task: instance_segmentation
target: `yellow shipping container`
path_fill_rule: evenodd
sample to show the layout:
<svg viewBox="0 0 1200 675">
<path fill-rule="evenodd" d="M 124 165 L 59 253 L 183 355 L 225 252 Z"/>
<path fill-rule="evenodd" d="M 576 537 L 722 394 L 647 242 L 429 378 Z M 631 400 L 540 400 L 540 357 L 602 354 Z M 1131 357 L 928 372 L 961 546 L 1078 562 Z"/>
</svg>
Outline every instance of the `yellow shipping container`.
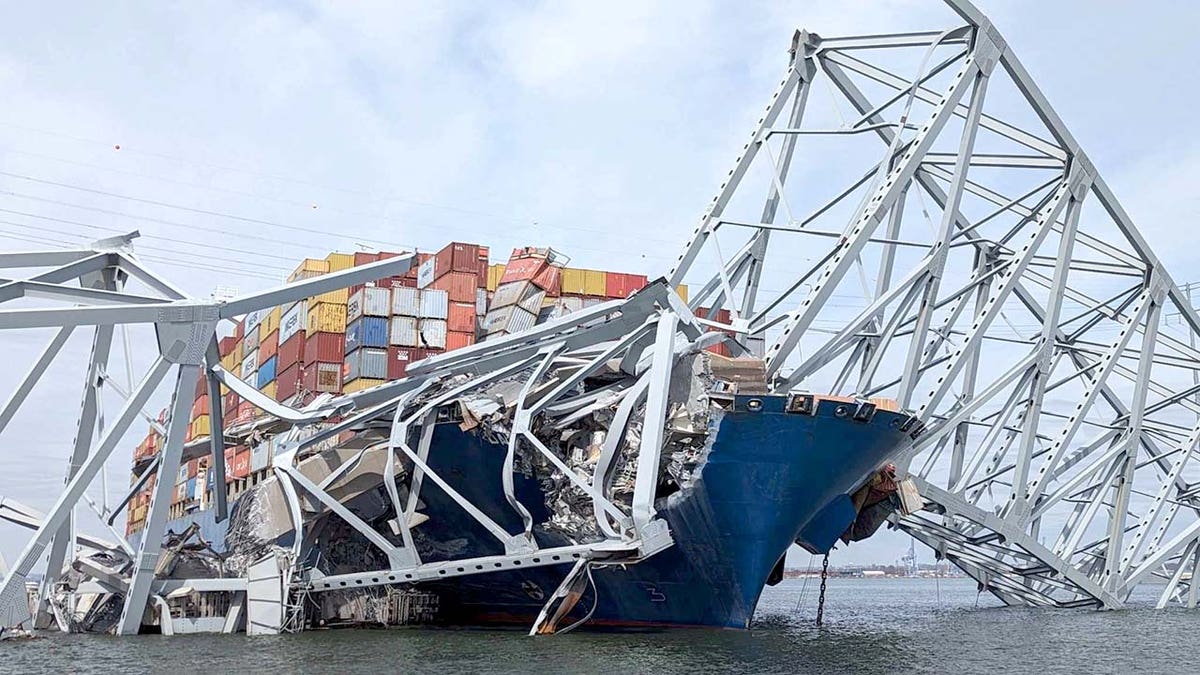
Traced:
<svg viewBox="0 0 1200 675">
<path fill-rule="evenodd" d="M 210 416 L 206 414 L 196 417 L 191 423 L 191 430 L 193 439 L 209 436 L 211 431 L 210 420 Z"/>
<path fill-rule="evenodd" d="M 272 381 L 261 388 L 261 392 L 270 398 L 274 400 L 277 398 L 278 381 Z"/>
<path fill-rule="evenodd" d="M 504 274 L 506 269 L 506 264 L 494 264 L 489 267 L 488 272 L 487 286 L 486 287 L 489 292 L 494 292 L 498 286 L 500 281 Z"/>
<path fill-rule="evenodd" d="M 606 297 L 607 295 L 607 274 L 603 271 L 587 270 L 583 270 L 584 276 L 584 295 Z"/>
<path fill-rule="evenodd" d="M 328 266 L 328 272 L 331 273 L 353 268 L 354 264 L 354 255 L 332 252 L 324 259 Z"/>
<path fill-rule="evenodd" d="M 287 279 L 289 283 L 322 275 L 329 272 L 329 263 L 325 260 L 312 259 L 310 258 L 302 261 L 294 271 L 289 275 Z"/>
<path fill-rule="evenodd" d="M 347 311 L 345 304 L 319 303 L 310 306 L 306 329 L 306 336 L 319 332 L 341 333 L 345 331 Z"/>
<path fill-rule="evenodd" d="M 689 293 L 687 285 L 680 285 L 676 287 L 676 292 L 685 303 L 687 303 L 689 299 Z"/>
<path fill-rule="evenodd" d="M 235 372 L 235 367 L 238 363 L 235 358 L 235 353 L 231 351 L 231 353 L 221 358 L 221 364 L 224 369 L 230 372 Z"/>
<path fill-rule="evenodd" d="M 240 371 L 240 365 L 244 359 L 244 341 L 240 338 L 235 344 L 232 354 L 232 361 L 235 365 L 235 369 L 230 369 L 230 371 L 236 373 Z"/>
<path fill-rule="evenodd" d="M 319 295 L 309 299 L 310 306 L 319 303 L 340 304 L 344 305 L 348 303 L 349 293 L 347 288 L 342 288 Z"/>
<path fill-rule="evenodd" d="M 360 378 L 347 383 L 343 387 L 343 393 L 352 393 L 362 391 L 385 383 L 387 380 L 378 379 Z"/>
<path fill-rule="evenodd" d="M 260 327 L 260 336 L 268 336 L 279 329 L 283 310 L 279 307 L 275 307 L 264 317 Z"/>
<path fill-rule="evenodd" d="M 586 270 L 569 268 L 565 268 L 561 274 L 562 293 L 566 295 L 586 295 Z"/>
</svg>

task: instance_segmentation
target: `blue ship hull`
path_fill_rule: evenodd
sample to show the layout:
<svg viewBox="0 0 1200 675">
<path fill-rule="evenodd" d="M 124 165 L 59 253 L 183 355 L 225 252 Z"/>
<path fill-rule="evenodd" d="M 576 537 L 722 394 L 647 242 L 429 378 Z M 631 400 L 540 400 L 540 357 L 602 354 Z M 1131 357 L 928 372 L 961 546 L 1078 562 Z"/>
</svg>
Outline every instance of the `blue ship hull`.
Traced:
<svg viewBox="0 0 1200 675">
<path fill-rule="evenodd" d="M 658 501 L 657 511 L 668 522 L 674 545 L 637 564 L 594 568 L 593 582 L 567 620 L 579 617 L 595 607 L 588 624 L 631 627 L 696 626 L 747 628 L 768 577 L 794 541 L 814 552 L 827 552 L 856 517 L 848 494 L 905 446 L 908 415 L 879 411 L 863 419 L 854 419 L 855 405 L 821 400 L 811 413 L 786 411 L 787 396 L 737 396 L 732 410 L 724 414 L 705 464 L 693 484 Z M 454 625 L 516 624 L 528 627 L 571 568 L 567 565 L 490 573 L 421 585 L 439 596 L 439 620 Z M 459 429 L 457 424 L 443 423 L 435 429 L 429 463 L 438 474 L 510 532 L 520 532 L 522 522 L 504 498 L 500 477 L 506 448 Z M 428 521 L 419 526 L 418 550 L 426 563 L 450 558 L 436 551 L 454 550 L 454 557 L 501 554 L 501 544 L 428 480 L 421 495 Z M 538 480 L 517 476 L 516 495 L 540 524 L 550 518 Z M 561 536 L 538 526 L 534 534 L 542 547 L 572 543 Z M 201 528 L 217 541 L 223 540 L 222 524 L 204 522 Z"/>
</svg>

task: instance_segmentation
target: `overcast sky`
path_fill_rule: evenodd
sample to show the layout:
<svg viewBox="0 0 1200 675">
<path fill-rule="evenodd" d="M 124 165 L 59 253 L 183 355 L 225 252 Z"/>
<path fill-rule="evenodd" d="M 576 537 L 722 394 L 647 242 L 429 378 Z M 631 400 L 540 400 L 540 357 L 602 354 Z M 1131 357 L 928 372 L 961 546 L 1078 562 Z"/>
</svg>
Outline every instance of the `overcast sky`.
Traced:
<svg viewBox="0 0 1200 675">
<path fill-rule="evenodd" d="M 135 229 L 143 233 L 138 250 L 188 291 L 205 296 L 218 284 L 250 290 L 277 283 L 297 258 L 357 246 L 438 248 L 448 240 L 479 241 L 501 251 L 516 245 L 553 245 L 573 257 L 573 264 L 657 275 L 665 271 L 730 164 L 784 68 L 792 31 L 799 26 L 828 35 L 947 27 L 950 14 L 935 0 L 692 2 L 351 3 L 24 3 L 10 7 L 0 34 L 0 250 L 42 248 Z M 1195 231 L 1200 150 L 1194 138 L 1194 36 L 1200 5 L 1175 2 L 984 2 L 993 19 L 1180 282 L 1195 279 L 1196 247 L 1178 245 Z M 0 493 L 46 509 L 59 490 L 77 402 L 86 336 L 77 336 L 57 375 L 39 390 L 29 413 L 0 436 Z M 8 367 L 0 371 L 0 391 L 8 391 L 43 336 L 5 337 Z M 893 536 L 838 554 L 836 561 L 892 561 L 908 544 Z M 0 551 L 11 561 L 26 535 L 0 524 Z"/>
</svg>

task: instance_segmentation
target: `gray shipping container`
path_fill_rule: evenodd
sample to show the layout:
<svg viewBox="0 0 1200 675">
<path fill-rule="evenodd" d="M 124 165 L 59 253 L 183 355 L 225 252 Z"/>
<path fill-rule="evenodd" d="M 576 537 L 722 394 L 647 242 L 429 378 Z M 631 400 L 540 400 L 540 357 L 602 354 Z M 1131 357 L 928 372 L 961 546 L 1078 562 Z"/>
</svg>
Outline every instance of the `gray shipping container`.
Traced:
<svg viewBox="0 0 1200 675">
<path fill-rule="evenodd" d="M 367 286 L 357 291 L 349 297 L 347 308 L 347 318 L 348 322 L 352 321 L 363 316 L 373 316 L 386 317 L 390 314 L 391 296 L 391 289 L 371 286 Z"/>
<path fill-rule="evenodd" d="M 272 438 L 257 445 L 252 447 L 251 454 L 250 468 L 252 472 L 259 471 L 271 466 L 274 449 L 274 443 Z"/>
<path fill-rule="evenodd" d="M 439 349 L 445 349 L 446 345 L 447 331 L 447 321 L 436 319 L 422 319 L 419 326 L 420 338 L 419 347 L 423 347 Z"/>
<path fill-rule="evenodd" d="M 377 379 L 386 379 L 387 373 L 387 350 L 374 348 L 360 348 L 345 356 L 344 382 L 348 383 L 360 378 Z"/>
<path fill-rule="evenodd" d="M 389 344 L 397 346 L 412 347 L 416 347 L 418 338 L 418 319 L 406 316 L 396 316 L 392 318 L 389 333 Z"/>
<path fill-rule="evenodd" d="M 446 319 L 448 316 L 448 294 L 446 290 L 427 289 L 421 292 L 421 312 L 420 317 L 423 319 Z"/>
<path fill-rule="evenodd" d="M 258 350 L 254 349 L 247 354 L 243 360 L 241 366 L 241 379 L 254 384 L 249 378 L 257 372 L 258 364 Z"/>
<path fill-rule="evenodd" d="M 529 294 L 516 304 L 524 310 L 533 314 L 538 314 L 542 309 L 545 298 L 545 292 L 539 290 L 538 292 Z"/>
<path fill-rule="evenodd" d="M 391 313 L 398 316 L 419 317 L 421 310 L 421 291 L 415 288 L 402 287 L 392 288 L 391 309 Z"/>
<path fill-rule="evenodd" d="M 488 304 L 488 292 L 486 288 L 478 288 L 476 296 L 476 312 L 477 316 L 481 316 L 487 314 Z"/>
</svg>

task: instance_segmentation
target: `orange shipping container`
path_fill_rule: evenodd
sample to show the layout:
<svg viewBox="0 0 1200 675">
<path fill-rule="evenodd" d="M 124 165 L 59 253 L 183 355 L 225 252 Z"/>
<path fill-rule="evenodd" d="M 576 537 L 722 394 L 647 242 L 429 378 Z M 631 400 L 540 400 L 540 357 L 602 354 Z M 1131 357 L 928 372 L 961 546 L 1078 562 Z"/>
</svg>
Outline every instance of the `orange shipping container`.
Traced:
<svg viewBox="0 0 1200 675">
<path fill-rule="evenodd" d="M 451 301 L 449 304 L 447 325 L 448 331 L 454 331 L 474 334 L 476 322 L 476 306 L 474 302 L 469 303 L 465 302 Z M 448 344 L 446 349 L 451 349 Z"/>
<path fill-rule="evenodd" d="M 475 343 L 476 337 L 474 332 L 452 331 L 447 332 L 446 343 L 446 351 L 451 351 L 473 345 Z"/>
<path fill-rule="evenodd" d="M 475 304 L 478 282 L 476 274 L 472 272 L 451 271 L 439 277 L 430 284 L 429 288 L 447 291 L 449 301 Z"/>
</svg>

